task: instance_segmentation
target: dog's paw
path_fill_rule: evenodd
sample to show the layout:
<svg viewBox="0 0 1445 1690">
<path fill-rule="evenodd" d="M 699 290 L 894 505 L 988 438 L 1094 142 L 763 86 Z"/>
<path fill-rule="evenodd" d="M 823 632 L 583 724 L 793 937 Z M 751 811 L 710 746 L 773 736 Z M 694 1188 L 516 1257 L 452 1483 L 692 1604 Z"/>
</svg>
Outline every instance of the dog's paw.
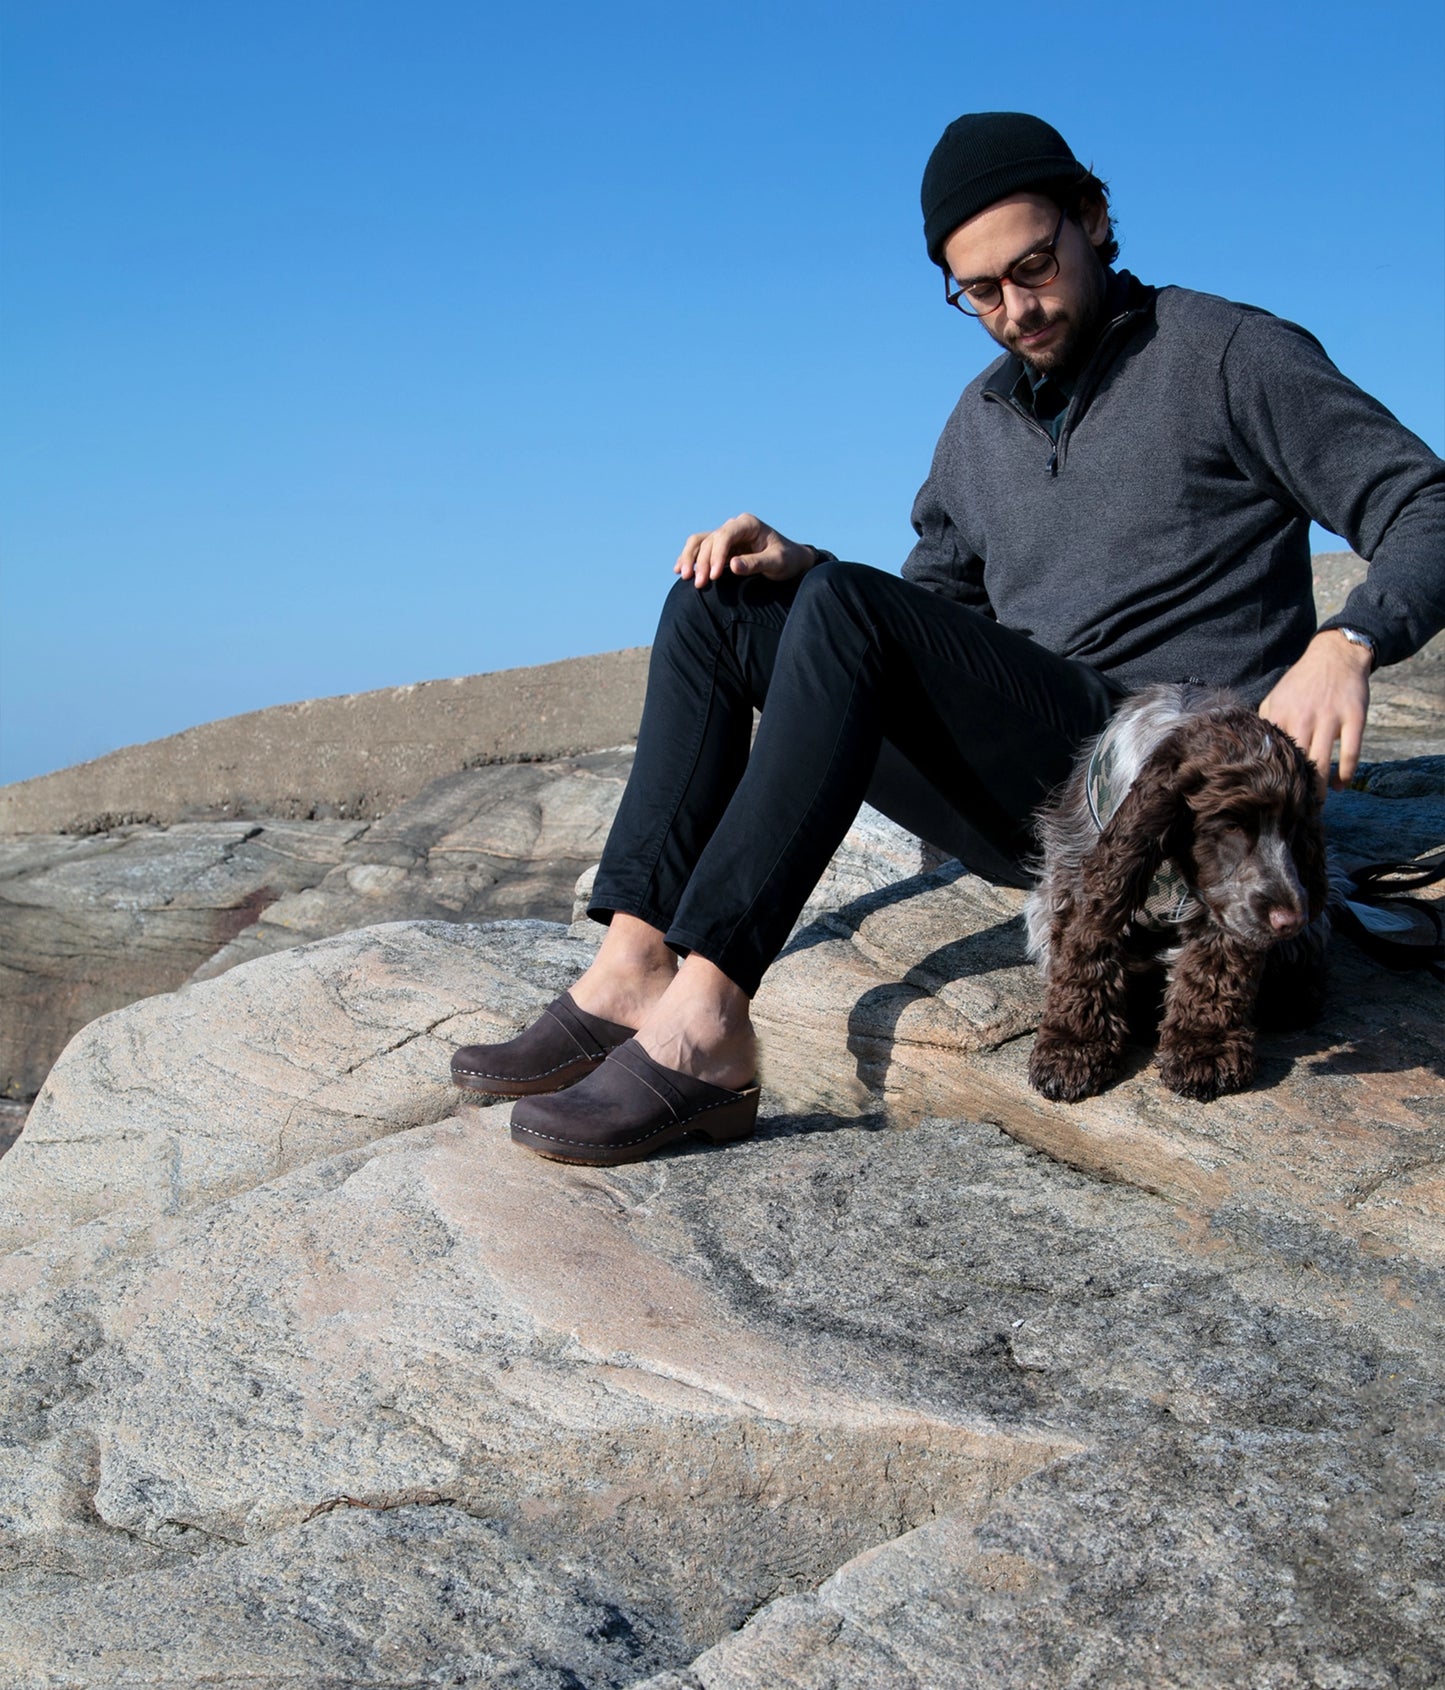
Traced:
<svg viewBox="0 0 1445 1690">
<path fill-rule="evenodd" d="M 1190 1040 L 1159 1050 L 1159 1071 L 1164 1084 L 1179 1096 L 1198 1101 L 1213 1101 L 1219 1096 L 1245 1089 L 1255 1076 L 1255 1060 L 1252 1042 L 1229 1039 L 1218 1043 Z"/>
<path fill-rule="evenodd" d="M 1076 1102 L 1102 1090 L 1117 1071 L 1119 1057 L 1109 1050 L 1061 1040 L 1040 1032 L 1031 1055 L 1028 1070 L 1029 1084 L 1049 1100 L 1060 1102 Z"/>
</svg>

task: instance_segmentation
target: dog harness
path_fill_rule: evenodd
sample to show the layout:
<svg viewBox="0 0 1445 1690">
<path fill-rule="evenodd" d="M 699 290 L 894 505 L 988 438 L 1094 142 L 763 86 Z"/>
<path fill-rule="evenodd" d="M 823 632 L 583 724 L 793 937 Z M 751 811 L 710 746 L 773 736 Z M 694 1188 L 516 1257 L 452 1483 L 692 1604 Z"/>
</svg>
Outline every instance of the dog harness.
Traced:
<svg viewBox="0 0 1445 1690">
<path fill-rule="evenodd" d="M 1166 932 L 1202 911 L 1204 905 L 1175 863 L 1166 859 L 1155 873 L 1144 903 L 1131 917 L 1135 925 L 1154 932 Z M 1118 767 L 1116 723 L 1111 723 L 1096 740 L 1086 771 L 1086 794 L 1092 821 L 1100 835 L 1125 799 L 1133 783 L 1122 779 Z"/>
</svg>

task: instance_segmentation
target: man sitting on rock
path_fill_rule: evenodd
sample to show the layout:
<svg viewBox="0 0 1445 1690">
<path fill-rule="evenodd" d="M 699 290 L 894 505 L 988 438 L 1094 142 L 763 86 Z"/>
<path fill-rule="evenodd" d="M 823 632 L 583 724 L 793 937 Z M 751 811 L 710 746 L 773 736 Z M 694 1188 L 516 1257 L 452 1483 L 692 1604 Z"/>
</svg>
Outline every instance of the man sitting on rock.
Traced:
<svg viewBox="0 0 1445 1690">
<path fill-rule="evenodd" d="M 1375 401 L 1348 382 L 1304 330 L 1258 310 L 1176 287 L 1152 288 L 1119 270 L 1106 190 L 1047 123 L 1020 113 L 977 113 L 952 123 L 929 158 L 922 185 L 925 240 L 951 306 L 977 319 L 1004 352 L 968 386 L 948 422 L 912 514 L 919 540 L 898 577 L 790 540 L 751 514 L 687 539 L 655 641 L 635 763 L 598 872 L 589 913 L 608 927 L 594 963 L 535 1025 L 509 1043 L 458 1050 L 453 1076 L 474 1090 L 514 1097 L 513 1138 L 556 1160 L 600 1164 L 633 1160 L 694 1130 L 723 1141 L 751 1132 L 758 1098 L 750 1000 L 864 799 L 992 882 L 1026 886 L 1031 814 L 1128 690 L 1182 679 L 1235 688 L 1326 767 L 1338 742 L 1340 781 L 1351 779 L 1362 739 L 1371 667 L 1409 657 L 1445 623 L 1445 465 Z M 1371 567 L 1342 612 L 1316 631 L 1307 536 L 1311 517 L 1345 538 Z M 753 706 L 764 711 L 750 752 Z"/>
</svg>

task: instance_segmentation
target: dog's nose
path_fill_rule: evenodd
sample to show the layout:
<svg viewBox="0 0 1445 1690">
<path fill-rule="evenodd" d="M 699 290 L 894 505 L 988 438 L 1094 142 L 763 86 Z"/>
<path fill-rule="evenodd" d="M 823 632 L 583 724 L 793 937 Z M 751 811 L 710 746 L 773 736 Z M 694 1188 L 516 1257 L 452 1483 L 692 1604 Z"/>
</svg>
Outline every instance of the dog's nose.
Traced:
<svg viewBox="0 0 1445 1690">
<path fill-rule="evenodd" d="M 1275 935 L 1281 938 L 1293 936 L 1305 926 L 1305 918 L 1301 911 L 1285 906 L 1276 906 L 1270 910 L 1269 920 L 1270 926 Z"/>
</svg>

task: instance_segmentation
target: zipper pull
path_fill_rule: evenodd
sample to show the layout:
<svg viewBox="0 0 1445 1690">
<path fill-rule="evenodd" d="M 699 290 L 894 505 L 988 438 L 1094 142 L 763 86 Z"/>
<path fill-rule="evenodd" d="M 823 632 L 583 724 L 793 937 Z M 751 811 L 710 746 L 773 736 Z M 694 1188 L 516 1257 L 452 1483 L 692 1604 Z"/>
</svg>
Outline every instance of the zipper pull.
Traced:
<svg viewBox="0 0 1445 1690">
<path fill-rule="evenodd" d="M 1056 444 L 1052 451 L 1046 467 L 1051 478 L 1056 478 L 1057 474 L 1058 454 L 1058 449 Z"/>
</svg>

